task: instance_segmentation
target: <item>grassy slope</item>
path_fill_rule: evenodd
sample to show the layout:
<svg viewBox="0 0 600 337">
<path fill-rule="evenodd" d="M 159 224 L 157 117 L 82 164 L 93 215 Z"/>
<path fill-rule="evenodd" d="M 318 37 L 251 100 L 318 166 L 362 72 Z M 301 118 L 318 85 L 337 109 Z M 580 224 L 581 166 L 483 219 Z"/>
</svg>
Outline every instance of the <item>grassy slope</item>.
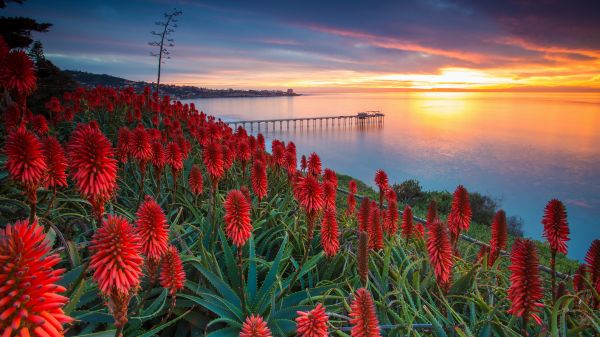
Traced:
<svg viewBox="0 0 600 337">
<path fill-rule="evenodd" d="M 378 199 L 378 192 L 365 183 L 348 175 L 338 174 L 339 184 L 340 187 L 346 189 L 350 180 L 354 179 L 358 187 L 358 194 L 372 198 Z M 478 240 L 485 242 L 489 242 L 491 238 L 491 232 L 489 227 L 485 225 L 473 222 L 470 227 L 469 231 L 465 234 Z M 578 261 L 569 258 L 564 255 L 560 254 L 557 258 L 557 271 L 570 274 L 574 273 L 579 265 Z M 547 244 L 538 240 L 534 240 L 537 246 L 540 257 L 540 262 L 545 265 L 549 265 L 550 257 L 550 251 Z M 424 218 L 426 216 L 429 199 L 426 200 L 413 207 L 413 215 Z M 341 193 L 338 199 L 338 203 L 342 208 L 346 208 L 346 195 Z M 509 233 L 508 242 L 510 248 L 517 237 Z M 444 220 L 447 214 L 439 214 Z M 400 204 L 400 209 L 404 206 Z"/>
</svg>

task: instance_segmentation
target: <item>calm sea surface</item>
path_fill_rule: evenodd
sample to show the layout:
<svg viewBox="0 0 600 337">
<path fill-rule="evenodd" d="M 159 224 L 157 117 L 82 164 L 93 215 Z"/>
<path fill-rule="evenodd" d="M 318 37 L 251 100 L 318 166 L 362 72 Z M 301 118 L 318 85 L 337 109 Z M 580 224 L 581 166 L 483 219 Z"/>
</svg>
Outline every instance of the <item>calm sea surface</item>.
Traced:
<svg viewBox="0 0 600 337">
<path fill-rule="evenodd" d="M 388 173 L 391 182 L 400 182 L 410 178 L 418 179 L 426 190 L 453 190 L 459 183 L 472 190 L 498 198 L 509 215 L 518 215 L 524 218 L 526 235 L 541 239 L 542 229 L 540 222 L 546 202 L 552 198 L 559 198 L 566 203 L 571 231 L 569 255 L 574 258 L 582 259 L 592 240 L 600 237 L 600 94 L 574 93 L 351 93 L 345 94 L 317 94 L 295 97 L 206 99 L 194 101 L 199 109 L 227 121 L 318 116 L 348 115 L 367 110 L 381 110 L 386 116 L 383 126 L 362 128 L 335 127 L 302 129 L 265 132 L 264 125 L 262 130 L 268 140 L 275 138 L 296 143 L 299 155 L 315 151 L 321 156 L 324 166 L 355 177 L 372 184 L 375 169 L 382 168 Z"/>
</svg>

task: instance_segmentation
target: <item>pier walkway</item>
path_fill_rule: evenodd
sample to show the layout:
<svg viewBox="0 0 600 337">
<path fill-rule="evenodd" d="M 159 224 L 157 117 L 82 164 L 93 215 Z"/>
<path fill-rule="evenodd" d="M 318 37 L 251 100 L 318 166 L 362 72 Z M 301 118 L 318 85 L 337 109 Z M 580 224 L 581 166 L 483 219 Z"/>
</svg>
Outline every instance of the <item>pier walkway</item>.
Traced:
<svg viewBox="0 0 600 337">
<path fill-rule="evenodd" d="M 325 121 L 325 127 L 342 126 L 364 125 L 381 124 L 383 123 L 385 115 L 379 111 L 366 111 L 351 115 L 329 116 L 297 118 L 272 119 L 258 120 L 233 121 L 225 122 L 224 123 L 237 130 L 238 125 L 246 128 L 247 123 L 250 127 L 250 131 L 254 131 L 255 124 L 259 132 L 261 129 L 261 125 L 264 124 L 267 131 L 270 129 L 275 130 L 278 122 L 279 130 L 283 130 L 284 126 L 286 130 L 300 128 L 310 128 L 312 123 L 312 128 L 323 127 Z"/>
</svg>

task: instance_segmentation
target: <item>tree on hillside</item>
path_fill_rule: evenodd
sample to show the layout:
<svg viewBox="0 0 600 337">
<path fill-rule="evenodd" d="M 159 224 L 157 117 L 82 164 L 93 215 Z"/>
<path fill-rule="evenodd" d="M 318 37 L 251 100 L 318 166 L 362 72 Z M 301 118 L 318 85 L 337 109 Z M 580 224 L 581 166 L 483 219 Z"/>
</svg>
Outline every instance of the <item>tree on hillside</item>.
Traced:
<svg viewBox="0 0 600 337">
<path fill-rule="evenodd" d="M 33 41 L 32 32 L 46 32 L 53 25 L 49 23 L 38 23 L 35 19 L 24 17 L 10 17 L 0 16 L 0 35 L 3 37 L 9 48 L 26 48 L 30 46 Z M 19 4 L 23 4 L 25 0 L 14 0 L 10 1 L 0 0 L 0 8 L 6 8 L 7 3 L 11 2 Z"/>
<path fill-rule="evenodd" d="M 158 40 L 149 42 L 149 45 L 158 48 L 158 52 L 151 52 L 150 55 L 158 58 L 158 70 L 156 86 L 156 92 L 159 93 L 161 71 L 161 67 L 165 60 L 170 58 L 170 52 L 167 48 L 174 47 L 174 39 L 168 37 L 173 33 L 178 26 L 177 23 L 178 22 L 177 17 L 184 13 L 180 10 L 175 9 L 171 12 L 164 13 L 164 21 L 160 21 L 155 23 L 157 26 L 161 27 L 159 31 L 152 31 L 151 34 L 157 37 Z"/>
</svg>

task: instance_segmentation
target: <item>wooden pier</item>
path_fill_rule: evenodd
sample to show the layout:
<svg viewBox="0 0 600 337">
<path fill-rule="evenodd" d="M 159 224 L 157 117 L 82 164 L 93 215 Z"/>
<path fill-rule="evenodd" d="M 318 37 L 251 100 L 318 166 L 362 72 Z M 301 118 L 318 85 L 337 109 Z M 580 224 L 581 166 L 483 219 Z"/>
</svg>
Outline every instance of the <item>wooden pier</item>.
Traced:
<svg viewBox="0 0 600 337">
<path fill-rule="evenodd" d="M 295 118 L 279 119 L 257 120 L 235 121 L 223 122 L 236 130 L 239 125 L 248 130 L 247 125 L 249 125 L 251 131 L 254 131 L 255 124 L 258 131 L 262 131 L 260 126 L 264 124 L 266 132 L 271 128 L 274 132 L 278 122 L 279 130 L 283 130 L 285 125 L 286 130 L 299 128 L 303 129 L 305 127 L 310 128 L 312 124 L 312 128 L 335 126 L 358 126 L 378 124 L 382 124 L 384 120 L 385 115 L 379 111 L 366 111 L 351 115 L 329 116 L 317 117 Z"/>
</svg>

